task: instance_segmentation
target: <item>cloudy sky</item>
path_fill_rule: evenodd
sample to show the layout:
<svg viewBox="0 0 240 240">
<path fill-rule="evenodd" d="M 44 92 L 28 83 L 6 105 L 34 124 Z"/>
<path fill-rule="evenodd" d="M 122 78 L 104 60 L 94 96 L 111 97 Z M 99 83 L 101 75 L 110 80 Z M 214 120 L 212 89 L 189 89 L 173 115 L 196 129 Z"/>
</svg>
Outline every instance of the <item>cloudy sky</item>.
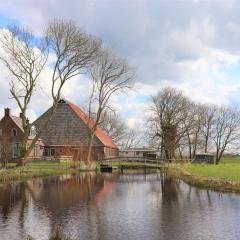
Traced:
<svg viewBox="0 0 240 240">
<path fill-rule="evenodd" d="M 156 0 L 42 0 L 12 0 L 10 1 L 0 1 L 0 27 L 4 28 L 10 25 L 17 25 L 30 28 L 36 35 L 41 35 L 47 23 L 53 19 L 60 19 L 73 20 L 88 32 L 101 38 L 107 47 L 112 49 L 121 56 L 125 57 L 137 68 L 136 83 L 136 91 L 130 93 L 126 96 L 119 96 L 113 99 L 113 103 L 131 127 L 142 121 L 150 96 L 165 86 L 172 86 L 183 90 L 185 94 L 195 101 L 208 103 L 240 105 L 240 86 L 240 2 L 232 0 L 208 0 L 203 1 L 197 0 Z M 86 98 L 86 82 L 82 76 L 82 85 L 76 79 L 68 83 L 64 90 L 64 96 L 70 100 L 82 106 Z M 4 68 L 0 65 L 1 74 L 0 81 L 0 109 L 10 105 L 16 112 L 16 105 L 9 97 L 8 84 L 9 76 Z M 48 107 L 50 102 L 42 86 L 39 93 L 35 95 L 31 113 L 33 119 Z"/>
</svg>

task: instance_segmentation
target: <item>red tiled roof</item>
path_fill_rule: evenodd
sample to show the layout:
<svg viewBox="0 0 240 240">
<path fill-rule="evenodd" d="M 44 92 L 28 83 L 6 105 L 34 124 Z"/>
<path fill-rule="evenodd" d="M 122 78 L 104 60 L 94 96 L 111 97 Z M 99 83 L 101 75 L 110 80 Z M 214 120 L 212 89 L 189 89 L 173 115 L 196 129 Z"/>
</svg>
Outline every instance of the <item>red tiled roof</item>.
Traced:
<svg viewBox="0 0 240 240">
<path fill-rule="evenodd" d="M 71 108 L 79 117 L 84 123 L 90 127 L 92 127 L 93 126 L 95 122 L 86 115 L 79 107 L 72 103 L 67 100 L 64 101 L 71 107 Z M 105 134 L 98 126 L 95 133 L 95 135 L 102 143 L 104 145 L 107 147 L 113 148 L 115 149 L 119 148 L 117 146 L 110 137 Z"/>
</svg>

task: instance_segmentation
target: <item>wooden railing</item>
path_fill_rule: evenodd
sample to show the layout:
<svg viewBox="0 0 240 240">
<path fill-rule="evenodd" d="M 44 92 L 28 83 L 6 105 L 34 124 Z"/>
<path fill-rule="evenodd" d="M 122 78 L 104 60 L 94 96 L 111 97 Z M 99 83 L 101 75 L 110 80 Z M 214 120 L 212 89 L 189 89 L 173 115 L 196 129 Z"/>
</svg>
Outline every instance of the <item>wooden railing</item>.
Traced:
<svg viewBox="0 0 240 240">
<path fill-rule="evenodd" d="M 117 163 L 132 162 L 144 163 L 155 164 L 160 164 L 177 163 L 187 163 L 191 161 L 191 159 L 165 159 L 146 157 L 133 157 L 117 156 L 119 157 L 114 157 L 106 158 L 100 161 L 100 164 Z"/>
</svg>

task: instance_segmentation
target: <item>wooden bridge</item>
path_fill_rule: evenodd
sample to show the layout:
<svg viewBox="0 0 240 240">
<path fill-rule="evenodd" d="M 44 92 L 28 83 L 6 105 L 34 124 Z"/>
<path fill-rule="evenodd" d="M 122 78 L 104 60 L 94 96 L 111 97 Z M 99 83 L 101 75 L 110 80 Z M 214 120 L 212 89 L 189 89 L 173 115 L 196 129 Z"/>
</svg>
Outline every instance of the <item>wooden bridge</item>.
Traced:
<svg viewBox="0 0 240 240">
<path fill-rule="evenodd" d="M 111 172 L 115 170 L 120 169 L 123 174 L 123 169 L 142 169 L 146 172 L 147 169 L 159 169 L 167 166 L 168 164 L 173 163 L 185 163 L 191 161 L 188 159 L 184 160 L 180 159 L 168 159 L 170 160 L 156 158 L 142 157 L 129 157 L 117 156 L 119 157 L 115 157 L 104 159 L 99 162 L 101 170 L 107 172 Z"/>
<path fill-rule="evenodd" d="M 101 161 L 100 164 L 101 171 L 110 172 L 114 171 L 116 169 L 120 169 L 123 174 L 123 169 L 144 169 L 145 171 L 148 169 L 155 169 L 163 167 L 166 162 L 161 159 L 157 159 L 145 157 L 111 157 L 113 158 L 108 158 Z"/>
</svg>

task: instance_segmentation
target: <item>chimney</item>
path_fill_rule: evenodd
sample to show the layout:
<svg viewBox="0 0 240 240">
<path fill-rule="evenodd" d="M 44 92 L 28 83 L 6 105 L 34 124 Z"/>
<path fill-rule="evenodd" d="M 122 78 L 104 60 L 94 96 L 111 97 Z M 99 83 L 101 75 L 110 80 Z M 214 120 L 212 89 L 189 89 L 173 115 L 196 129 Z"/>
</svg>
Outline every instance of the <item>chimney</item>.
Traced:
<svg viewBox="0 0 240 240">
<path fill-rule="evenodd" d="M 20 119 L 21 118 L 23 117 L 23 113 L 21 112 L 19 115 Z"/>
<path fill-rule="evenodd" d="M 11 110 L 9 108 L 5 108 L 5 116 L 10 116 L 10 114 Z"/>
</svg>

